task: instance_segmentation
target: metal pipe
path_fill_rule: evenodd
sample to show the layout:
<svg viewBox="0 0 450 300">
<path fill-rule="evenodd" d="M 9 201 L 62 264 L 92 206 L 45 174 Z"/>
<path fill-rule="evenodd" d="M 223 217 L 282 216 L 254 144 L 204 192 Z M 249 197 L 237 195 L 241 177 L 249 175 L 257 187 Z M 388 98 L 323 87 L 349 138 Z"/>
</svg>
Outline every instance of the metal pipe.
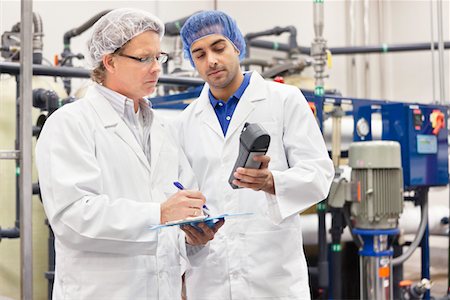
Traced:
<svg viewBox="0 0 450 300">
<path fill-rule="evenodd" d="M 368 0 L 364 0 L 363 11 L 363 32 L 364 46 L 368 46 L 369 45 L 370 35 L 370 23 L 369 6 L 369 2 Z M 370 85 L 371 81 L 370 70 L 370 64 L 369 57 L 365 54 L 363 58 L 364 76 L 364 96 L 365 98 L 369 98 L 370 92 Z"/>
<path fill-rule="evenodd" d="M 72 29 L 66 32 L 63 37 L 64 48 L 69 48 L 70 50 L 70 42 L 71 38 L 77 36 L 81 34 L 92 26 L 97 21 L 103 16 L 112 10 L 105 10 L 103 11 L 98 13 L 92 17 L 87 21 L 80 26 Z"/>
<path fill-rule="evenodd" d="M 356 41 L 355 16 L 354 10 L 355 2 L 354 0 L 346 0 L 346 20 L 347 24 L 346 29 L 346 43 L 348 46 L 355 45 Z M 356 60 L 354 55 L 346 57 L 347 63 L 347 70 L 346 68 L 347 76 L 347 90 L 349 95 L 357 96 L 357 91 L 356 68 Z"/>
<path fill-rule="evenodd" d="M 445 81 L 445 72 L 444 68 L 445 64 L 444 54 L 444 50 L 443 31 L 442 0 L 438 0 L 440 1 L 437 1 L 437 10 L 438 32 L 438 58 L 439 56 L 438 63 L 439 68 L 440 90 L 440 104 L 444 105 L 446 96 Z"/>
<path fill-rule="evenodd" d="M 330 231 L 332 238 L 331 252 L 332 274 L 332 299 L 342 299 L 342 254 L 341 237 L 345 224 L 343 213 L 341 208 L 331 208 L 332 219 L 332 223 Z"/>
<path fill-rule="evenodd" d="M 33 41 L 33 63 L 37 64 L 41 64 L 43 55 L 42 53 L 43 51 L 43 26 L 42 19 L 40 15 L 34 12 L 33 15 L 33 24 L 34 28 Z"/>
<path fill-rule="evenodd" d="M 380 44 L 383 39 L 384 41 L 385 36 L 384 31 L 385 33 L 384 10 L 383 1 L 377 1 L 378 9 L 378 41 Z M 385 73 L 386 75 L 386 58 L 385 56 L 381 56 L 380 58 L 379 56 L 380 64 L 379 74 L 380 88 L 380 96 L 381 98 L 385 98 L 386 94 L 385 81 L 386 83 L 385 77 L 386 79 Z"/>
<path fill-rule="evenodd" d="M 428 220 L 427 220 L 425 228 L 421 242 L 421 278 L 425 278 L 430 279 L 430 260 L 429 237 L 429 231 Z M 421 208 L 425 213 L 428 217 L 428 188 L 423 195 L 423 200 L 421 203 Z M 430 292 L 428 289 L 424 294 L 423 300 L 430 300 Z"/>
<path fill-rule="evenodd" d="M 331 139 L 332 147 L 332 157 L 333 163 L 335 168 L 338 168 L 340 164 L 341 148 L 341 137 L 342 135 L 341 130 L 342 118 L 345 114 L 341 106 L 335 106 L 333 111 L 332 114 L 332 135 Z"/>
<path fill-rule="evenodd" d="M 33 300 L 33 276 L 32 229 L 32 131 L 32 60 L 33 46 L 31 37 L 33 36 L 32 25 L 33 16 L 32 7 L 32 0 L 21 0 L 21 44 L 20 67 L 20 148 L 20 202 L 21 200 L 20 211 L 21 261 L 21 299 Z"/>
<path fill-rule="evenodd" d="M 52 76 L 50 77 L 59 76 L 63 77 L 84 78 L 90 78 L 90 71 L 82 68 L 68 67 L 57 67 L 37 65 L 33 65 L 33 75 L 42 76 Z M 182 86 L 195 86 L 202 85 L 204 82 L 201 78 L 192 78 L 180 77 L 165 75 L 161 75 L 158 81 L 161 84 L 168 84 Z M 15 75 L 20 74 L 20 65 L 16 63 L 4 62 L 0 62 L 0 73 Z"/>
<path fill-rule="evenodd" d="M 435 88 L 436 84 L 435 71 L 435 62 L 434 57 L 435 47 L 433 47 L 434 39 L 434 23 L 433 4 L 433 0 L 430 0 L 430 19 L 431 39 L 430 47 L 431 51 L 431 56 L 432 84 L 432 102 L 436 102 Z"/>
<path fill-rule="evenodd" d="M 278 36 L 286 32 L 290 33 L 289 38 L 288 46 L 289 48 L 289 53 L 296 52 L 298 52 L 297 35 L 297 31 L 295 27 L 293 26 L 281 27 L 277 26 L 273 28 L 268 30 L 257 32 L 251 33 L 247 33 L 244 37 L 246 44 L 249 45 L 250 41 L 258 37 L 265 36 L 269 36 L 273 35 Z M 247 59 L 250 55 L 250 47 L 247 47 L 246 52 Z"/>
<path fill-rule="evenodd" d="M 85 57 L 81 54 L 74 55 L 71 50 L 70 46 L 70 42 L 71 38 L 77 36 L 81 34 L 91 27 L 103 16 L 111 10 L 106 10 L 101 12 L 90 18 L 90 19 L 80 26 L 70 30 L 65 33 L 63 37 L 63 51 L 61 54 L 62 61 L 59 62 L 59 65 L 63 66 L 64 65 L 69 67 L 73 66 L 72 62 L 73 58 L 81 59 Z M 68 95 L 70 95 L 72 89 L 71 84 L 71 78 L 63 78 L 64 87 Z"/>
<path fill-rule="evenodd" d="M 323 202 L 317 204 L 318 226 L 318 274 L 319 299 L 327 299 L 327 292 L 329 285 L 329 277 L 328 256 L 328 252 L 326 224 L 326 210 L 327 208 L 326 201 L 321 201 Z"/>
<path fill-rule="evenodd" d="M 314 29 L 315 37 L 322 37 L 323 33 L 324 25 L 323 0 L 314 0 L 313 9 L 313 25 Z"/>
<path fill-rule="evenodd" d="M 324 20 L 323 19 L 323 0 L 314 0 L 313 11 L 314 18 L 313 18 L 315 37 L 311 45 L 311 55 L 314 60 L 313 64 L 315 81 L 315 94 L 321 96 L 323 95 L 324 91 L 324 70 L 326 62 L 326 52 L 327 48 L 326 41 L 323 37 Z"/>
<path fill-rule="evenodd" d="M 315 37 L 311 45 L 311 55 L 314 59 L 313 65 L 315 76 L 315 96 L 320 97 L 324 95 L 324 83 L 323 83 L 325 59 L 326 41 L 322 36 L 323 32 L 323 0 L 314 0 L 313 8 L 314 20 L 313 18 Z M 317 212 L 319 221 L 318 230 L 319 247 L 318 260 L 318 276 L 319 299 L 326 299 L 329 287 L 328 258 L 328 249 L 326 237 L 326 229 L 325 216 L 327 208 L 327 201 L 325 200 L 317 204 Z"/>
<path fill-rule="evenodd" d="M 20 237 L 20 229 L 16 227 L 12 227 L 14 228 L 1 229 L 1 230 L 0 241 L 1 239 L 2 238 L 16 238 Z"/>
<path fill-rule="evenodd" d="M 432 43 L 412 43 L 408 44 L 396 44 L 390 45 L 386 44 L 370 46 L 343 47 L 329 48 L 333 55 L 346 54 L 355 54 L 378 53 L 400 52 L 415 51 L 419 51 L 424 50 L 429 51 L 432 46 Z M 444 42 L 444 49 L 450 49 L 450 41 L 446 41 L 448 42 Z M 437 48 L 438 44 L 434 42 L 434 47 Z"/>
<path fill-rule="evenodd" d="M 328 48 L 333 55 L 361 54 L 374 53 L 406 52 L 411 51 L 429 51 L 433 47 L 433 43 L 409 43 L 407 44 L 387 44 L 375 45 L 363 46 L 341 47 L 336 47 Z M 254 40 L 250 42 L 250 46 L 260 48 L 279 51 L 288 52 L 290 51 L 289 45 L 284 43 L 278 43 L 270 41 L 262 40 Z M 299 53 L 309 55 L 311 54 L 311 48 L 307 47 L 299 46 Z M 445 49 L 450 49 L 450 41 L 445 41 L 443 44 Z M 438 43 L 434 43 L 434 48 L 438 48 Z"/>
</svg>

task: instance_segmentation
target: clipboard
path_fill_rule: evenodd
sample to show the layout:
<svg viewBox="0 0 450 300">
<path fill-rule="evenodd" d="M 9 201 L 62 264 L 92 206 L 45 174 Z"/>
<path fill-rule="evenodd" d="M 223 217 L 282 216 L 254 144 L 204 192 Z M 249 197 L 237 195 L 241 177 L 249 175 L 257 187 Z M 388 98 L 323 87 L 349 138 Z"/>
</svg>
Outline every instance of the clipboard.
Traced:
<svg viewBox="0 0 450 300">
<path fill-rule="evenodd" d="M 168 222 L 166 224 L 162 224 L 151 226 L 150 229 L 151 230 L 174 226 L 189 225 L 196 227 L 196 224 L 203 223 L 210 227 L 213 227 L 215 223 L 223 219 L 230 218 L 239 217 L 243 217 L 251 215 L 253 215 L 253 213 L 226 213 L 216 216 L 202 216 L 191 218 L 179 220 Z"/>
</svg>

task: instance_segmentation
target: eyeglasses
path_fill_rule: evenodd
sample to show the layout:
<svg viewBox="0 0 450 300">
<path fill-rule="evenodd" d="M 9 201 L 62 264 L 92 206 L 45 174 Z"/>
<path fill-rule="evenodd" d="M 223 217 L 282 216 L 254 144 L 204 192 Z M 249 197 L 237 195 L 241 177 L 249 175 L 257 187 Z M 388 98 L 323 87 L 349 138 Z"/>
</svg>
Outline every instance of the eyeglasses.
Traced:
<svg viewBox="0 0 450 300">
<path fill-rule="evenodd" d="M 159 64 L 163 64 L 163 63 L 167 62 L 169 55 L 168 53 L 163 53 L 165 52 L 161 53 L 158 56 L 154 57 L 151 56 L 142 58 L 137 57 L 121 53 L 116 54 L 119 56 L 120 56 L 135 60 L 143 64 L 148 64 L 148 65 L 152 63 L 156 60 Z"/>
</svg>

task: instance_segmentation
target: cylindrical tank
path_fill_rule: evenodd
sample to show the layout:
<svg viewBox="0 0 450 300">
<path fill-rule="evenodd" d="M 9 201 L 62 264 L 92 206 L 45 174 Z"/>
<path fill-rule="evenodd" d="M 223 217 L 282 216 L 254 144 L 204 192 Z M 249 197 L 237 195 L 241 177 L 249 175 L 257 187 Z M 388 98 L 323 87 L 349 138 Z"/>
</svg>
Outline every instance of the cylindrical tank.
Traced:
<svg viewBox="0 0 450 300">
<path fill-rule="evenodd" d="M 43 299 L 47 299 L 47 281 L 44 276 L 44 273 L 48 268 L 47 258 L 48 254 L 47 244 L 48 234 L 48 228 L 45 224 L 45 215 L 41 204 L 37 196 L 33 196 L 32 222 L 33 226 L 33 274 L 34 272 L 33 283 L 34 289 L 33 293 L 36 298 Z M 5 74 L 1 74 L 0 81 L 0 150 L 14 150 L 15 146 L 16 114 L 16 82 L 15 77 Z M 1 260 L 1 267 L 4 272 L 0 272 L 0 281 L 8 284 L 0 284 L 0 295 L 7 295 L 16 299 L 20 298 L 20 239 L 3 239 L 0 245 L 0 257 L 5 258 Z M 16 190 L 15 186 L 16 174 L 16 165 L 14 160 L 0 160 L 0 225 L 3 229 L 14 227 L 16 215 Z M 34 76 L 32 83 L 33 89 L 41 88 L 55 91 L 62 98 L 67 97 L 60 79 L 56 83 L 54 78 L 50 77 L 42 77 Z M 36 124 L 36 119 L 40 113 L 38 109 L 33 109 L 33 124 Z M 33 182 L 37 182 L 37 176 L 35 168 L 33 170 Z"/>
</svg>

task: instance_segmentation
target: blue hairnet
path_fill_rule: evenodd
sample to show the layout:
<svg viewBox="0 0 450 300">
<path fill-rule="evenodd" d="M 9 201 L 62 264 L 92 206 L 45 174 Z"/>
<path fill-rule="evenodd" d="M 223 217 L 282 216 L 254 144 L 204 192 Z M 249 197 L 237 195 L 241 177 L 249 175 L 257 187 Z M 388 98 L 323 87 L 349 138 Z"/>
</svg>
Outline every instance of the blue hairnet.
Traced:
<svg viewBox="0 0 450 300">
<path fill-rule="evenodd" d="M 235 21 L 229 16 L 223 12 L 219 11 L 204 11 L 193 15 L 189 18 L 187 20 L 181 29 L 180 34 L 183 44 L 183 49 L 185 58 L 188 58 L 194 67 L 194 64 L 190 50 L 193 43 L 198 40 L 206 36 L 214 34 L 220 34 L 226 37 L 240 52 L 239 57 L 241 61 L 245 56 L 245 48 L 246 46 L 244 38 Z"/>
<path fill-rule="evenodd" d="M 165 28 L 163 22 L 158 18 L 147 11 L 130 8 L 119 8 L 111 11 L 102 17 L 94 24 L 92 33 L 88 41 L 88 49 L 92 67 L 96 67 L 101 62 L 104 55 L 112 53 L 129 41 L 138 35 L 148 30 L 157 32 L 162 40 Z"/>
</svg>

